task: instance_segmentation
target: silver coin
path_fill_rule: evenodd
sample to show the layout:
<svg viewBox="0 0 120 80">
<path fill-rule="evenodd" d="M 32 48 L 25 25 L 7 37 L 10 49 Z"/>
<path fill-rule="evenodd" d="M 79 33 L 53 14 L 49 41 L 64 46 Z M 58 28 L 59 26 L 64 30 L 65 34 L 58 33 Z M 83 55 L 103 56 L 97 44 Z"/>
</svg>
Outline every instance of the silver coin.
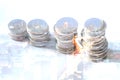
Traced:
<svg viewBox="0 0 120 80">
<path fill-rule="evenodd" d="M 90 32 L 94 31 L 92 32 L 98 31 L 102 29 L 106 28 L 106 25 L 104 21 L 97 18 L 92 18 L 88 19 L 85 23 L 85 29 L 86 27 L 88 31 L 89 30 Z"/>
<path fill-rule="evenodd" d="M 68 50 L 68 51 L 72 49 L 72 50 L 76 47 L 72 46 L 74 47 L 69 47 L 65 46 L 67 47 L 62 47 L 57 44 L 56 43 L 56 47 L 63 50 Z"/>
<path fill-rule="evenodd" d="M 38 42 L 31 39 L 30 38 L 30 43 L 32 46 L 41 47 L 46 46 L 48 42 L 49 41 L 38 41 Z"/>
<path fill-rule="evenodd" d="M 73 39 L 74 35 L 77 35 L 77 32 L 73 32 L 69 34 L 61 34 L 55 31 L 54 30 L 55 36 L 55 38 L 62 40 L 69 40 Z"/>
<path fill-rule="evenodd" d="M 55 35 L 55 38 L 58 40 L 67 41 L 68 40 L 72 40 L 74 36 L 63 36 Z"/>
<path fill-rule="evenodd" d="M 59 52 L 67 54 L 72 54 L 70 53 L 74 52 L 75 49 L 73 48 L 63 48 L 59 47 L 56 43 L 56 48 Z"/>
<path fill-rule="evenodd" d="M 85 34 L 89 35 L 87 36 L 96 37 L 105 35 L 105 30 L 103 31 L 92 32 L 88 32 L 84 31 L 84 35 Z"/>
<path fill-rule="evenodd" d="M 24 32 L 20 34 L 15 34 L 9 33 L 10 36 L 16 36 L 14 37 L 24 36 L 28 36 L 28 33 L 26 32 Z"/>
<path fill-rule="evenodd" d="M 37 42 L 47 42 L 51 39 L 41 40 L 37 40 L 30 38 L 29 37 L 30 41 Z"/>
<path fill-rule="evenodd" d="M 19 36 L 15 37 L 11 36 L 12 39 L 16 41 L 22 41 L 26 40 L 26 37 L 24 36 Z"/>
<path fill-rule="evenodd" d="M 107 41 L 105 37 L 102 37 L 94 41 L 93 39 L 92 44 L 93 46 L 101 44 L 105 42 L 106 41 L 107 43 Z"/>
<path fill-rule="evenodd" d="M 30 37 L 35 38 L 41 38 L 46 36 L 50 36 L 49 32 L 42 34 L 33 34 L 28 32 Z"/>
<path fill-rule="evenodd" d="M 91 31 L 85 27 L 84 28 L 83 32 L 85 33 L 83 34 L 88 34 L 88 35 L 93 37 L 97 36 L 101 34 L 105 34 L 105 32 L 106 26 L 103 26 L 103 28 L 99 30 L 95 31 Z"/>
<path fill-rule="evenodd" d="M 70 45 L 66 44 L 67 45 L 58 44 L 58 46 L 60 46 L 62 48 L 71 48 L 76 47 L 74 45 Z"/>
<path fill-rule="evenodd" d="M 54 27 L 54 31 L 55 31 L 59 34 L 69 34 L 77 31 L 78 24 L 76 20 L 70 17 L 64 17 L 60 19 L 56 22 L 56 23 Z"/>
<path fill-rule="evenodd" d="M 94 40 L 90 42 L 90 41 L 84 43 L 87 43 L 87 46 L 93 46 L 102 45 L 100 44 L 105 43 L 106 40 L 107 42 L 106 38 L 101 39 L 103 38 L 100 39 L 96 41 L 97 40 Z"/>
<path fill-rule="evenodd" d="M 34 36 L 31 37 L 32 39 L 37 41 L 48 40 L 50 39 L 50 36 L 48 34 L 47 36 L 40 37 L 39 35 L 39 37 L 37 36 L 38 37 Z"/>
<path fill-rule="evenodd" d="M 63 41 L 57 40 L 57 45 L 63 48 L 67 48 L 65 47 L 69 48 L 74 47 L 74 45 L 72 41 L 73 40 L 67 41 Z"/>
<path fill-rule="evenodd" d="M 90 39 L 83 38 L 84 42 L 91 45 L 95 45 L 97 43 L 103 43 L 101 42 L 105 41 L 105 36 L 103 36 L 101 37 L 96 39 L 94 38 L 88 38 Z"/>
<path fill-rule="evenodd" d="M 44 34 L 45 32 L 49 32 L 49 26 L 48 25 L 44 20 L 40 19 L 35 19 L 33 20 L 32 20 L 28 23 L 27 30 L 29 33 L 38 34 Z"/>
<path fill-rule="evenodd" d="M 108 49 L 103 49 L 102 51 L 96 52 L 98 51 L 94 52 L 96 51 L 90 52 L 89 51 L 89 55 L 95 57 L 99 57 L 107 53 L 108 51 Z"/>
<path fill-rule="evenodd" d="M 16 34 L 20 34 L 26 31 L 26 22 L 23 20 L 19 19 L 15 19 L 13 20 L 8 23 L 8 27 L 11 33 Z"/>
<path fill-rule="evenodd" d="M 98 48 L 95 50 L 93 50 L 89 49 L 88 53 L 91 60 L 93 61 L 97 61 L 97 62 L 102 60 L 107 56 L 108 48 L 108 44 L 106 44 L 102 47 Z"/>
<path fill-rule="evenodd" d="M 103 58 L 109 54 L 107 53 L 108 51 L 107 49 L 106 52 L 102 53 L 98 55 L 89 55 L 89 58 L 94 59 L 98 59 Z"/>
<path fill-rule="evenodd" d="M 86 44 L 86 49 L 89 50 L 97 50 L 102 49 L 108 46 L 108 42 L 106 41 L 104 41 L 104 42 L 98 45 L 94 45 Z"/>
<path fill-rule="evenodd" d="M 83 39 L 82 43 L 85 49 L 88 53 L 89 56 L 92 61 L 97 61 L 95 62 L 103 60 L 106 56 L 107 55 L 108 47 L 108 43 L 105 37 L 105 32 L 106 26 L 105 22 L 97 18 L 90 18 L 92 19 L 88 19 L 85 24 L 85 26 L 81 33 L 81 35 L 83 38 Z"/>
<path fill-rule="evenodd" d="M 41 35 L 43 34 L 30 34 L 29 32 L 29 37 L 33 38 L 31 39 L 40 40 L 49 39 L 50 35 L 49 33 L 45 34 Z"/>
<path fill-rule="evenodd" d="M 63 44 L 68 44 L 73 45 L 73 40 L 69 40 L 65 41 L 58 39 L 57 38 L 57 42 Z"/>
<path fill-rule="evenodd" d="M 74 50 L 74 44 L 72 43 L 72 39 L 73 39 L 75 34 L 77 34 L 77 30 L 78 24 L 76 20 L 72 18 L 68 17 L 63 17 L 65 18 L 60 18 L 62 19 L 58 20 L 54 27 L 55 39 L 56 37 L 57 42 L 56 47 L 59 52 L 66 53 L 72 53 Z"/>
<path fill-rule="evenodd" d="M 69 50 L 70 49 L 74 49 L 76 47 L 74 46 L 70 47 L 66 46 L 62 47 L 57 44 L 56 44 L 59 48 L 67 50 L 68 49 Z"/>
<path fill-rule="evenodd" d="M 107 57 L 107 52 L 105 55 L 99 58 L 88 58 L 92 61 L 95 62 L 99 62 L 105 60 Z"/>
<path fill-rule="evenodd" d="M 48 36 L 41 38 L 33 38 L 29 37 L 29 39 L 30 39 L 37 42 L 48 41 L 50 40 L 50 37 Z"/>
<path fill-rule="evenodd" d="M 83 34 L 83 38 L 84 37 L 89 40 L 90 39 L 94 39 L 101 38 L 99 37 L 105 36 L 105 32 L 101 32 L 101 33 L 94 36 L 92 36 L 88 33 Z M 93 32 L 93 34 L 94 34 L 94 33 Z"/>
<path fill-rule="evenodd" d="M 81 34 L 82 34 L 83 39 L 87 41 L 86 42 L 90 41 L 90 42 L 95 40 L 99 41 L 98 40 L 105 37 L 105 32 L 101 32 L 101 34 L 97 34 L 96 36 L 92 36 L 88 34 L 90 33 L 85 33 L 84 29 Z M 94 34 L 94 33 L 93 32 L 93 34 Z"/>
<path fill-rule="evenodd" d="M 107 40 L 104 40 L 104 41 L 96 45 L 97 44 L 93 45 L 92 46 L 94 51 L 94 47 L 96 49 L 101 49 L 107 47 L 108 47 L 108 43 Z"/>
<path fill-rule="evenodd" d="M 17 35 L 9 33 L 10 37 L 14 40 L 19 41 L 23 41 L 27 39 L 28 35 L 27 33 Z"/>
</svg>

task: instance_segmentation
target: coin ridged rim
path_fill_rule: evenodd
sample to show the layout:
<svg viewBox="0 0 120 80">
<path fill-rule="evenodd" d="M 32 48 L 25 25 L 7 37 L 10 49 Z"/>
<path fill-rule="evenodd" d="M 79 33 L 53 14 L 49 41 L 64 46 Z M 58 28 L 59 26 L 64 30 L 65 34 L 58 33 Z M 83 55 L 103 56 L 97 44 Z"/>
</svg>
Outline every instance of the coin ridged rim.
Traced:
<svg viewBox="0 0 120 80">
<path fill-rule="evenodd" d="M 12 39 L 16 41 L 22 41 L 26 39 L 26 36 L 15 36 L 17 37 L 10 36 L 11 38 Z"/>
<path fill-rule="evenodd" d="M 63 50 L 68 50 L 75 49 L 74 45 L 73 47 L 62 47 L 57 44 L 56 43 L 56 47 Z"/>
<path fill-rule="evenodd" d="M 76 46 L 72 45 L 67 45 L 57 44 L 59 47 L 68 49 L 69 48 L 74 48 Z"/>
<path fill-rule="evenodd" d="M 33 42 L 39 42 L 37 43 L 42 42 L 48 42 L 50 39 L 51 38 L 40 40 L 41 39 L 37 40 L 33 39 L 29 37 L 29 40 Z"/>
<path fill-rule="evenodd" d="M 93 44 L 96 43 L 103 41 L 105 41 L 105 37 L 100 37 L 102 38 L 94 39 L 91 38 L 91 40 L 89 39 L 90 40 L 86 39 L 83 38 L 84 42 Z"/>
<path fill-rule="evenodd" d="M 33 46 L 40 47 L 46 46 L 48 43 L 48 41 L 41 41 L 39 42 L 31 40 L 30 41 L 29 43 Z"/>
<path fill-rule="evenodd" d="M 107 59 L 108 53 L 105 54 L 105 55 L 99 58 L 94 58 L 96 57 L 92 58 L 94 57 L 91 58 L 89 55 L 89 59 L 94 62 L 96 62 L 103 61 L 106 57 Z"/>
<path fill-rule="evenodd" d="M 37 35 L 29 34 L 30 37 L 34 39 L 44 39 L 49 38 L 50 34 L 48 33 L 49 34 Z"/>
<path fill-rule="evenodd" d="M 89 33 L 85 33 L 85 31 L 83 31 L 81 32 L 82 36 L 85 40 L 94 39 L 101 38 L 99 37 L 105 36 L 105 32 L 101 32 L 101 34 L 97 34 L 96 36 L 90 36 L 90 34 Z M 94 34 L 94 33 L 93 32 L 93 34 Z"/>
<path fill-rule="evenodd" d="M 67 42 L 63 41 L 63 42 L 59 40 L 58 42 L 57 40 L 57 45 L 63 47 L 74 47 L 74 46 L 73 42 Z"/>
<path fill-rule="evenodd" d="M 63 35 L 55 34 L 55 38 L 58 40 L 64 40 L 62 41 L 68 40 L 72 40 L 74 38 L 74 34 L 70 35 Z"/>
<path fill-rule="evenodd" d="M 104 51 L 108 48 L 108 44 L 105 44 L 101 46 L 93 49 L 94 48 L 90 48 L 86 50 L 89 52 L 98 54 Z"/>
<path fill-rule="evenodd" d="M 70 53 L 74 52 L 74 48 L 69 49 L 61 48 L 57 45 L 56 44 L 56 48 L 59 52 L 67 54 L 72 54 Z"/>
<path fill-rule="evenodd" d="M 49 32 L 49 29 L 45 31 L 38 32 L 32 31 L 27 29 L 27 32 L 33 34 L 43 34 Z"/>
<path fill-rule="evenodd" d="M 93 42 L 95 41 L 91 42 L 93 41 L 90 42 L 86 42 L 90 45 L 93 46 L 99 45 L 105 42 L 106 40 L 107 42 L 106 38 L 104 38 L 98 41 Z"/>
<path fill-rule="evenodd" d="M 102 47 L 104 47 L 104 45 L 108 45 L 108 44 L 107 40 L 102 40 L 104 41 L 100 42 L 100 44 L 95 45 L 97 44 L 91 44 L 82 42 L 84 43 L 82 44 L 86 44 L 85 47 L 89 49 L 95 48 L 94 47 L 98 49 Z"/>
<path fill-rule="evenodd" d="M 99 57 L 107 53 L 108 51 L 108 49 L 104 49 L 106 50 L 102 50 L 104 51 L 100 53 L 95 53 L 89 52 L 89 56 L 94 57 Z"/>
<path fill-rule="evenodd" d="M 91 60 L 93 62 L 99 62 L 105 60 L 107 57 L 107 53 L 104 57 L 95 59 L 91 58 L 88 59 Z"/>
<path fill-rule="evenodd" d="M 21 34 L 19 34 L 7 33 L 11 36 L 19 37 L 22 36 L 28 36 L 28 34 L 29 33 L 25 32 Z"/>
<path fill-rule="evenodd" d="M 76 30 L 71 32 L 71 33 L 66 34 L 62 33 L 57 32 L 59 31 L 54 30 L 54 33 L 58 35 L 64 36 L 69 35 L 67 36 L 72 35 L 77 33 L 77 28 Z"/>
<path fill-rule="evenodd" d="M 63 40 L 57 39 L 56 38 L 57 42 L 64 43 L 73 43 L 73 40 Z"/>
<path fill-rule="evenodd" d="M 105 32 L 102 33 L 95 36 L 91 36 L 88 34 L 83 34 L 83 37 L 86 39 L 95 39 L 99 38 L 103 36 L 105 36 Z"/>
</svg>

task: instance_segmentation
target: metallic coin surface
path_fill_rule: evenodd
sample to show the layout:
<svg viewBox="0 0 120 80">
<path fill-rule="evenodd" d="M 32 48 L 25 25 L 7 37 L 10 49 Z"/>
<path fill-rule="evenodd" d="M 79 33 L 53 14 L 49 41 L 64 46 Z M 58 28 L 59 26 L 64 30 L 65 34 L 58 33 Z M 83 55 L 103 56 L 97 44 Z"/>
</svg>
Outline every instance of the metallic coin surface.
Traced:
<svg viewBox="0 0 120 80">
<path fill-rule="evenodd" d="M 70 54 L 74 52 L 74 47 L 72 48 L 62 48 L 57 45 L 56 44 L 56 49 L 60 52 L 66 54 Z"/>
<path fill-rule="evenodd" d="M 11 33 L 16 34 L 20 34 L 26 31 L 26 22 L 23 20 L 19 19 L 15 19 L 13 20 L 8 23 L 8 27 Z"/>
<path fill-rule="evenodd" d="M 33 46 L 39 47 L 43 47 L 47 45 L 48 41 L 35 41 L 30 38 L 30 44 Z"/>
<path fill-rule="evenodd" d="M 18 41 L 22 41 L 26 40 L 26 39 L 28 35 L 26 27 L 26 22 L 23 20 L 19 19 L 15 19 L 13 20 L 8 23 L 8 27 L 10 32 L 9 34 L 12 39 Z"/>
<path fill-rule="evenodd" d="M 49 29 L 48 25 L 44 20 L 40 19 L 36 19 L 32 20 L 28 23 L 27 30 L 29 33 L 40 34 L 42 34 L 49 31 Z"/>
<path fill-rule="evenodd" d="M 97 62 L 102 60 L 107 56 L 108 48 L 108 44 L 107 40 L 105 36 L 105 32 L 106 26 L 105 22 L 97 18 L 90 18 L 92 19 L 88 19 L 85 23 L 85 26 L 81 33 L 82 38 L 83 36 L 82 40 L 83 38 L 82 44 L 87 52 L 91 61 Z"/>
<path fill-rule="evenodd" d="M 75 45 L 73 43 L 73 39 L 76 34 L 77 34 L 77 30 L 78 24 L 76 20 L 70 17 L 64 17 L 60 19 L 56 22 L 56 23 L 54 27 L 54 30 L 56 41 L 57 39 L 56 48 L 59 52 L 67 54 L 72 53 L 75 49 Z"/>
<path fill-rule="evenodd" d="M 55 31 L 59 34 L 70 34 L 77 31 L 78 24 L 76 20 L 70 17 L 63 17 L 65 18 L 60 18 L 62 19 L 58 20 L 54 27 L 54 31 Z"/>
<path fill-rule="evenodd" d="M 49 26 L 48 25 L 44 20 L 40 19 L 35 19 L 31 20 L 28 24 L 27 29 L 29 36 L 30 43 L 32 46 L 41 47 L 46 46 L 48 42 L 50 39 Z"/>
<path fill-rule="evenodd" d="M 85 23 L 85 28 L 87 28 L 87 30 L 92 31 L 98 31 L 106 27 L 106 26 L 103 20 L 101 20 L 97 18 L 92 18 L 88 19 Z"/>
</svg>

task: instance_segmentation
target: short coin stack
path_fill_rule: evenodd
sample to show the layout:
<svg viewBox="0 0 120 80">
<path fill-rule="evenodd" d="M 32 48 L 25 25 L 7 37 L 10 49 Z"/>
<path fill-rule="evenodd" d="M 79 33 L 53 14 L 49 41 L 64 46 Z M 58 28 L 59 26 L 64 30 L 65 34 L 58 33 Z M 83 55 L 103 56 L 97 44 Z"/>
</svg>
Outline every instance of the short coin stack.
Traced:
<svg viewBox="0 0 120 80">
<path fill-rule="evenodd" d="M 75 34 L 77 34 L 77 30 L 78 24 L 76 20 L 72 18 L 68 17 L 63 17 L 65 18 L 60 18 L 62 19 L 58 20 L 54 27 L 54 31 L 57 42 L 56 47 L 57 50 L 62 53 L 69 54 L 73 52 L 74 52 L 75 47 L 73 43 L 73 40 L 72 40 Z"/>
<path fill-rule="evenodd" d="M 44 20 L 40 19 L 33 19 L 35 20 L 31 20 L 28 24 L 27 29 L 29 35 L 30 43 L 31 45 L 39 47 L 45 46 L 50 39 L 49 36 L 50 35 L 49 32 L 49 26 L 48 25 Z"/>
<path fill-rule="evenodd" d="M 105 37 L 105 32 L 106 26 L 105 22 L 97 18 L 93 18 L 89 19 L 86 21 L 85 26 L 82 32 L 83 40 L 83 45 L 87 52 L 88 52 L 90 60 L 94 61 L 95 62 L 102 61 L 105 57 L 106 59 L 108 48 L 108 43 Z"/>
<path fill-rule="evenodd" d="M 10 31 L 9 35 L 10 35 L 12 39 L 17 41 L 21 41 L 25 40 L 27 36 L 26 23 L 24 20 L 19 19 L 15 19 L 11 21 L 10 21 L 8 25 L 8 27 Z"/>
</svg>

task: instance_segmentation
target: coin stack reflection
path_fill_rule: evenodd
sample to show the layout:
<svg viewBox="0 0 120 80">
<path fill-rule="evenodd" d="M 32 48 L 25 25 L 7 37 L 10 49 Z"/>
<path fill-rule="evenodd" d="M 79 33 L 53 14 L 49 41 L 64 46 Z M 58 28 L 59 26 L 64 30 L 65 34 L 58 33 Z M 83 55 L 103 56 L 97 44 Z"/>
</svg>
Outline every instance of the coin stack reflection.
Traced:
<svg viewBox="0 0 120 80">
<path fill-rule="evenodd" d="M 25 40 L 27 36 L 26 23 L 24 20 L 19 19 L 15 19 L 11 21 L 10 21 L 8 25 L 8 26 L 10 33 L 9 34 L 13 40 L 20 41 L 21 41 Z"/>
<path fill-rule="evenodd" d="M 90 18 L 92 19 L 88 19 L 85 23 L 85 26 L 82 32 L 83 40 L 83 45 L 88 53 L 89 55 L 90 60 L 94 61 L 95 62 L 101 61 L 105 59 L 107 55 L 108 47 L 108 43 L 105 36 L 105 32 L 106 26 L 105 22 L 97 18 Z"/>
<path fill-rule="evenodd" d="M 50 39 L 49 35 L 50 37 L 49 30 L 49 26 L 48 25 L 44 20 L 40 19 L 33 19 L 35 20 L 31 20 L 28 24 L 27 29 L 29 36 L 30 43 L 31 45 L 39 47 L 46 46 L 48 41 L 50 40 Z"/>
<path fill-rule="evenodd" d="M 68 17 L 63 17 L 65 18 L 60 18 L 62 19 L 58 20 L 54 27 L 54 31 L 57 42 L 56 47 L 57 50 L 62 53 L 69 54 L 73 52 L 74 52 L 75 47 L 73 43 L 73 40 L 72 40 L 75 34 L 77 34 L 77 30 L 78 24 L 76 20 L 72 18 Z"/>
</svg>

